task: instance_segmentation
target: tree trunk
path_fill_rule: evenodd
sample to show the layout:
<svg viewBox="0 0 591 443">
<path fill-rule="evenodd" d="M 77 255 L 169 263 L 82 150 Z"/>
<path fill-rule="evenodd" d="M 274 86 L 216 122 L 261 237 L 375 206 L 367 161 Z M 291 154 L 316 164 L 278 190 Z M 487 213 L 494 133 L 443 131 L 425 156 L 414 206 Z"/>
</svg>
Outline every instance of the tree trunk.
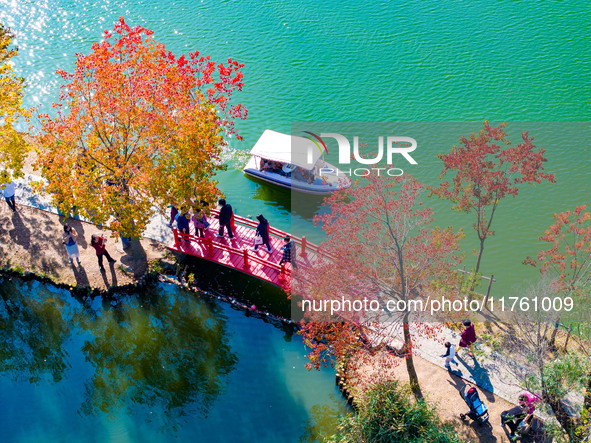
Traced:
<svg viewBox="0 0 591 443">
<path fill-rule="evenodd" d="M 545 390 L 543 390 L 542 395 L 544 402 L 548 404 L 551 408 L 557 420 L 563 429 L 567 434 L 570 438 L 571 442 L 581 441 L 575 437 L 576 424 L 566 410 L 561 400 L 552 396 Z"/>
<path fill-rule="evenodd" d="M 404 317 L 403 326 L 404 336 L 406 351 L 405 358 L 407 370 L 409 376 L 410 386 L 413 393 L 416 399 L 419 400 L 423 399 L 423 395 L 421 391 L 418 378 L 414 364 L 413 357 L 412 340 L 409 329 L 408 316 L 408 312 Z"/>
<path fill-rule="evenodd" d="M 485 238 L 481 238 L 483 239 L 480 239 L 480 247 L 474 272 L 474 277 L 471 286 L 470 291 L 473 291 L 475 287 L 476 283 L 475 275 L 478 273 L 481 261 L 482 254 L 483 254 Z"/>
<path fill-rule="evenodd" d="M 555 350 L 556 348 L 555 343 L 560 321 L 560 314 L 558 314 L 558 316 L 555 322 L 554 328 L 550 339 L 549 344 L 551 350 Z"/>
</svg>

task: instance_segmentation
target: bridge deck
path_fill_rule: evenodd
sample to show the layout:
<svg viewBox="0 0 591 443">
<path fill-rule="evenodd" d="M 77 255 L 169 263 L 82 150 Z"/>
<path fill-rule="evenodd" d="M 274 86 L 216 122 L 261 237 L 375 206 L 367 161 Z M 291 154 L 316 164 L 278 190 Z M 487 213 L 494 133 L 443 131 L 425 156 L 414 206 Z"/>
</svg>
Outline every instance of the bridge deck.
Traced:
<svg viewBox="0 0 591 443">
<path fill-rule="evenodd" d="M 228 239 L 226 230 L 223 238 L 216 237 L 219 227 L 218 210 L 212 210 L 208 220 L 210 225 L 204 232 L 204 239 L 195 235 L 193 223 L 190 224 L 190 234 L 181 233 L 174 229 L 174 242 L 167 247 L 171 250 L 191 255 L 223 265 L 251 275 L 287 290 L 291 287 L 292 264 L 288 263 L 279 265 L 282 255 L 283 237 L 288 234 L 271 226 L 270 233 L 271 253 L 266 252 L 266 245 L 259 245 L 256 252 L 250 249 L 254 244 L 257 222 L 237 215 L 234 216 L 235 227 L 233 239 Z M 319 251 L 318 246 L 307 242 L 305 237 L 301 238 L 290 236 L 297 246 L 296 262 L 297 266 L 311 265 L 317 258 Z"/>
</svg>

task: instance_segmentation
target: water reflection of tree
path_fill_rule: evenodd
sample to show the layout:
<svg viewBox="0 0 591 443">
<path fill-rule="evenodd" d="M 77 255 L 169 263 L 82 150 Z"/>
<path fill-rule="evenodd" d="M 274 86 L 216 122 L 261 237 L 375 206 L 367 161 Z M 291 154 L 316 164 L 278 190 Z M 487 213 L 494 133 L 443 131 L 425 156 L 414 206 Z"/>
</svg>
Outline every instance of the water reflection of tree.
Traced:
<svg viewBox="0 0 591 443">
<path fill-rule="evenodd" d="M 87 384 L 87 397 L 81 408 L 83 413 L 90 414 L 100 411 L 114 415 L 122 408 L 130 411 L 137 405 L 151 408 L 155 406 L 169 418 L 178 418 L 191 412 L 194 407 L 195 412 L 206 415 L 213 402 L 223 389 L 226 375 L 234 368 L 237 358 L 229 346 L 225 319 L 219 307 L 194 300 L 190 295 L 177 293 L 173 295 L 161 294 L 152 297 L 151 301 L 142 305 L 137 301 L 128 301 L 83 325 L 94 336 L 82 347 L 85 355 L 95 368 L 95 374 Z"/>
<path fill-rule="evenodd" d="M 0 372 L 5 373 L 17 381 L 28 381 L 34 384 L 49 376 L 55 383 L 62 379 L 67 366 L 65 353 L 62 348 L 70 332 L 69 326 L 63 318 L 64 306 L 64 301 L 58 298 L 54 294 L 43 291 L 39 293 L 27 290 L 13 280 L 0 278 Z"/>
</svg>

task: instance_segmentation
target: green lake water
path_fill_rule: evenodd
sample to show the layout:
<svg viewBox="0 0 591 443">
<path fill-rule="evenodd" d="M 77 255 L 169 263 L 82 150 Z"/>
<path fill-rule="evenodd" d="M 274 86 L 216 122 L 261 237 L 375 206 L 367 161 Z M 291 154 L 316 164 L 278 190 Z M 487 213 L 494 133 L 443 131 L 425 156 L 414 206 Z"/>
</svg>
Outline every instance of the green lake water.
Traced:
<svg viewBox="0 0 591 443">
<path fill-rule="evenodd" d="M 14 65 L 27 82 L 26 105 L 49 111 L 51 102 L 56 100 L 59 82 L 55 69 L 72 70 L 76 52 L 87 53 L 92 43 L 122 14 L 131 25 L 143 25 L 155 31 L 155 37 L 176 54 L 198 50 L 218 61 L 233 58 L 244 63 L 245 88 L 237 97 L 249 110 L 249 118 L 236 124 L 245 141 L 231 140 L 226 159 L 230 169 L 218 175 L 220 186 L 237 212 L 250 217 L 262 212 L 273 225 L 321 241 L 322 235 L 311 221 L 321 201 L 299 197 L 296 206 L 289 192 L 249 181 L 241 171 L 247 152 L 266 128 L 289 132 L 294 124 L 322 129 L 336 122 L 418 122 L 390 127 L 399 135 L 414 136 L 420 144 L 414 155 L 419 164 L 404 169 L 431 186 L 437 183 L 441 166 L 435 155 L 450 149 L 460 136 L 479 129 L 483 120 L 508 121 L 512 141 L 516 142 L 520 131 L 529 130 L 538 145 L 547 150 L 547 171 L 556 173 L 557 183 L 523 189 L 519 196 L 502 203 L 494 222 L 495 236 L 487 240 L 481 271 L 496 276 L 493 295 L 514 295 L 525 282 L 536 277 L 536 271 L 520 265 L 523 258 L 537 253 L 541 246 L 537 238 L 552 221 L 552 213 L 589 202 L 590 139 L 589 123 L 591 115 L 591 47 L 589 39 L 591 5 L 587 1 L 557 2 L 498 1 L 446 2 L 414 1 L 375 2 L 331 1 L 320 2 L 238 1 L 78 1 L 58 0 L 34 1 L 0 0 L 0 21 L 15 30 L 20 51 Z M 243 345 L 244 355 L 265 351 L 252 373 L 229 370 L 226 378 L 236 377 L 229 400 L 221 393 L 211 403 L 219 420 L 199 422 L 203 429 L 222 435 L 230 432 L 221 414 L 239 420 L 248 398 L 254 401 L 250 439 L 267 430 L 261 420 L 270 410 L 262 395 L 240 393 L 256 368 L 284 385 L 286 398 L 297 399 L 290 419 L 271 416 L 266 425 L 271 426 L 279 441 L 298 441 L 302 424 L 312 412 L 313 394 L 322 397 L 317 403 L 327 402 L 334 390 L 329 376 L 314 387 L 311 378 L 291 380 L 289 370 L 302 371 L 301 344 L 285 343 L 285 354 L 296 353 L 298 358 L 277 360 L 276 349 L 283 336 L 256 319 L 240 317 L 222 307 L 226 328 L 244 326 L 244 332 L 227 332 L 233 350 Z M 92 368 L 76 344 L 72 353 L 80 363 L 80 368 L 68 359 L 66 365 L 76 369 L 77 401 L 65 396 L 66 386 L 50 381 L 39 391 L 39 382 L 3 380 L 7 388 L 0 390 L 3 402 L 24 402 L 41 404 L 49 416 L 81 435 L 95 424 L 106 435 L 126 435 L 130 441 L 140 434 L 124 434 L 144 422 L 143 412 L 133 410 L 114 422 L 104 416 L 81 416 L 75 412 L 84 399 L 85 387 Z M 467 254 L 466 268 L 474 265 L 471 249 L 478 247 L 470 216 L 450 212 L 447 202 L 429 201 L 437 211 L 436 224 L 467 229 L 462 245 Z M 34 430 L 28 419 L 38 414 L 35 409 L 23 418 L 16 414 L 2 419 L 2 428 L 19 435 L 18 429 Z M 240 334 L 254 334 L 260 341 L 277 340 L 276 344 L 260 347 L 241 341 Z M 160 418 L 137 431 L 150 435 Z M 189 425 L 180 425 L 180 435 L 195 429 Z M 287 432 L 282 424 L 284 420 L 295 425 Z"/>
</svg>

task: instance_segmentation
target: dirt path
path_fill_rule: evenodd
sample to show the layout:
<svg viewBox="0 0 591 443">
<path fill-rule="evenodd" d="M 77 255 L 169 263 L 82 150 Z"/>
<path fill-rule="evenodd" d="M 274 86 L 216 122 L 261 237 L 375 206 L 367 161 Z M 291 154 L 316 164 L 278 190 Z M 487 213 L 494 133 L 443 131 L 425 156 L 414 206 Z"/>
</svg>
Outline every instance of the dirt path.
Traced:
<svg viewBox="0 0 591 443">
<path fill-rule="evenodd" d="M 463 441 L 488 443 L 497 442 L 509 442 L 508 429 L 501 426 L 500 421 L 500 412 L 513 408 L 515 405 L 484 389 L 478 388 L 480 397 L 487 406 L 490 416 L 489 423 L 480 425 L 470 419 L 460 420 L 460 414 L 468 412 L 468 407 L 459 394 L 460 388 L 465 384 L 465 380 L 430 362 L 419 357 L 414 357 L 414 362 L 423 393 L 429 402 L 433 404 L 443 422 L 451 424 Z M 408 376 L 404 360 L 386 353 L 379 353 L 372 357 L 364 355 L 356 359 L 357 365 L 349 364 L 349 376 L 356 379 L 355 384 L 359 390 L 378 379 L 390 378 L 408 382 Z M 519 440 L 525 442 L 538 442 L 549 441 L 535 435 Z"/>
<path fill-rule="evenodd" d="M 101 289 L 129 283 L 142 276 L 147 271 L 148 261 L 162 256 L 165 249 L 161 243 L 147 239 L 135 242 L 124 252 L 121 243 L 110 237 L 110 232 L 88 223 L 77 220 L 67 219 L 79 234 L 78 241 L 80 253 L 81 265 L 69 264 L 65 247 L 62 243 L 63 224 L 67 220 L 57 214 L 19 204 L 17 195 L 17 212 L 13 213 L 4 201 L 0 201 L 0 257 L 1 265 L 20 267 L 27 271 L 46 274 L 57 282 L 77 286 L 89 286 Z M 96 233 L 108 237 L 107 250 L 117 262 L 109 267 L 105 259 L 105 273 L 100 272 L 95 251 L 90 245 L 91 235 Z"/>
</svg>

